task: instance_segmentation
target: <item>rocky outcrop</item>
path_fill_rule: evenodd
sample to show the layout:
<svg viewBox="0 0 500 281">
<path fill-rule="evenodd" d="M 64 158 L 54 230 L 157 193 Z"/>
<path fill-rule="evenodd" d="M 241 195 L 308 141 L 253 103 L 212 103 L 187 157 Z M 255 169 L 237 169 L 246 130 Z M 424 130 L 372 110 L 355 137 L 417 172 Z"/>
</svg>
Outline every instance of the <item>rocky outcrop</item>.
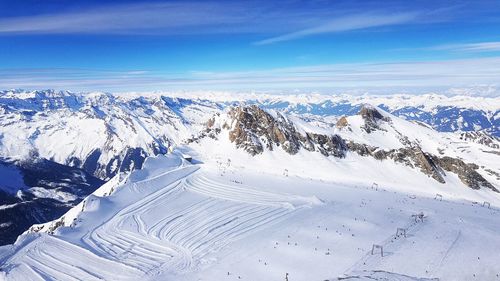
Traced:
<svg viewBox="0 0 500 281">
<path fill-rule="evenodd" d="M 484 132 L 478 131 L 474 132 L 464 132 L 460 133 L 460 139 L 466 141 L 471 141 L 476 143 L 481 144 L 494 149 L 500 149 L 500 142 L 499 138 L 490 135 Z"/>
<path fill-rule="evenodd" d="M 280 147 L 289 154 L 296 154 L 302 148 L 309 151 L 317 151 L 326 156 L 345 157 L 346 145 L 343 139 L 337 135 L 326 135 L 309 132 L 303 134 L 297 131 L 293 123 L 280 113 L 276 113 L 276 118 L 256 105 L 245 107 L 236 107 L 229 111 L 228 115 L 231 121 L 230 125 L 226 123 L 225 126 L 229 131 L 229 137 L 231 141 L 235 143 L 237 147 L 244 149 L 253 155 L 262 153 L 264 149 L 272 150 L 276 147 Z"/>
<path fill-rule="evenodd" d="M 378 160 L 384 160 L 391 159 L 396 162 L 406 165 L 413 168 L 417 168 L 423 173 L 441 183 L 445 183 L 445 171 L 457 174 L 460 180 L 467 186 L 473 189 L 487 188 L 499 193 L 499 191 L 481 175 L 477 172 L 478 166 L 474 164 L 468 164 L 461 160 L 456 158 L 444 156 L 440 157 L 424 152 L 418 145 L 414 144 L 398 149 L 384 150 L 365 144 L 356 143 L 351 141 L 346 144 L 349 150 L 363 156 L 371 156 Z"/>
<path fill-rule="evenodd" d="M 368 105 L 363 105 L 358 114 L 364 119 L 367 120 L 375 121 L 383 119 L 384 117 L 375 107 Z"/>
<path fill-rule="evenodd" d="M 445 157 L 438 158 L 438 163 L 444 170 L 452 172 L 458 175 L 461 181 L 468 186 L 473 189 L 488 188 L 494 191 L 499 192 L 498 190 L 481 175 L 476 171 L 479 167 L 475 164 L 468 164 L 463 161 L 459 159 L 445 156 Z"/>
<path fill-rule="evenodd" d="M 373 156 L 373 153 L 379 148 L 371 146 L 370 146 L 366 144 L 362 144 L 351 141 L 350 140 L 347 144 L 349 151 L 352 151 L 362 156 Z M 378 160 L 387 159 L 385 158 L 386 157 L 378 159 Z"/>
<path fill-rule="evenodd" d="M 379 127 L 379 122 L 383 121 L 387 122 L 391 121 L 389 117 L 384 117 L 375 107 L 368 105 L 363 105 L 358 114 L 359 115 L 361 116 L 365 124 L 361 127 L 368 133 L 370 133 L 377 130 L 381 130 L 380 125 Z"/>
<path fill-rule="evenodd" d="M 240 106 L 230 109 L 227 114 L 227 118 L 221 126 L 215 126 L 215 119 L 211 119 L 207 122 L 207 126 L 198 136 L 190 138 L 187 142 L 194 142 L 206 137 L 216 138 L 221 133 L 221 129 L 227 130 L 230 141 L 235 144 L 237 148 L 243 149 L 252 155 L 256 155 L 262 153 L 266 149 L 271 151 L 277 148 L 281 148 L 288 153 L 293 155 L 299 152 L 300 149 L 319 152 L 326 156 L 344 157 L 347 147 L 343 139 L 337 135 L 327 135 L 310 132 L 301 133 L 296 128 L 294 124 L 283 115 L 278 113 L 274 116 L 257 106 L 254 105 L 250 106 Z"/>
<path fill-rule="evenodd" d="M 412 148 L 406 149 L 410 158 L 414 161 L 414 165 L 419 168 L 425 174 L 429 175 L 437 181 L 441 183 L 446 183 L 443 177 L 444 173 L 440 167 L 437 162 L 437 157 L 434 156 L 428 153 L 423 152 L 419 147 Z"/>
<path fill-rule="evenodd" d="M 324 155 L 341 158 L 345 157 L 347 150 L 362 156 L 372 157 L 378 160 L 391 160 L 418 170 L 441 183 L 446 183 L 446 172 L 455 173 L 465 185 L 473 189 L 488 188 L 494 191 L 499 192 L 496 188 L 477 172 L 479 167 L 474 164 L 468 164 L 459 159 L 445 156 L 441 157 L 426 152 L 420 147 L 419 143 L 411 140 L 398 132 L 402 148 L 384 150 L 377 147 L 352 141 L 347 142 L 338 135 L 328 135 L 309 132 L 300 132 L 290 120 L 280 113 L 271 114 L 255 105 L 234 107 L 227 114 L 227 119 L 222 119 L 219 114 L 208 120 L 205 129 L 196 137 L 191 138 L 188 142 L 196 142 L 206 137 L 217 139 L 223 130 L 227 131 L 229 139 L 236 147 L 244 150 L 253 155 L 261 154 L 266 150 L 282 149 L 292 155 L 298 153 L 301 149 L 319 152 Z M 385 117 L 376 109 L 369 106 L 364 106 L 359 113 L 365 121 L 364 128 L 368 133 L 374 130 L 380 130 L 379 123 L 392 121 L 389 117 Z M 340 118 L 336 125 L 337 128 L 349 127 L 347 118 Z"/>
<path fill-rule="evenodd" d="M 195 136 L 192 136 L 184 141 L 187 144 L 195 142 L 199 142 L 202 139 L 208 137 L 215 140 L 219 139 L 217 137 L 220 132 L 221 132 L 221 128 L 215 127 L 214 128 L 215 122 L 215 116 L 206 121 L 205 128 Z M 221 116 L 217 112 L 216 116 Z"/>
<path fill-rule="evenodd" d="M 421 172 L 433 178 L 439 182 L 444 183 L 444 179 L 442 175 L 442 171 L 436 163 L 433 156 L 424 152 L 417 146 L 408 147 L 396 149 L 386 150 L 364 144 L 361 144 L 350 141 L 347 145 L 350 151 L 352 151 L 362 156 L 371 156 L 378 160 L 384 160 L 391 159 L 396 162 L 404 164 L 413 168 L 419 168 Z"/>
<path fill-rule="evenodd" d="M 253 155 L 263 152 L 264 147 L 270 150 L 280 146 L 287 152 L 291 154 L 296 154 L 299 150 L 300 146 L 299 135 L 291 122 L 290 122 L 279 113 L 276 119 L 268 113 L 257 106 L 253 105 L 248 107 L 236 107 L 229 111 L 228 115 L 231 121 L 230 125 L 226 124 L 225 126 L 229 131 L 229 139 L 238 147 L 244 149 Z"/>
<path fill-rule="evenodd" d="M 411 141 L 405 136 L 401 136 L 400 141 L 404 147 L 399 149 L 383 150 L 364 144 L 359 144 L 352 141 L 348 143 L 348 149 L 362 156 L 371 156 L 378 160 L 392 159 L 393 161 L 404 164 L 413 168 L 417 168 L 423 173 L 441 183 L 445 183 L 445 171 L 457 174 L 460 179 L 464 184 L 473 189 L 488 188 L 494 191 L 498 192 L 498 190 L 482 176 L 476 171 L 479 167 L 474 164 L 468 164 L 459 159 L 450 157 L 439 157 L 423 151 L 418 144 Z M 379 123 L 384 121 L 389 122 L 390 118 L 384 116 L 375 108 L 371 106 L 363 106 L 359 113 L 365 122 L 362 128 L 369 133 L 381 129 Z M 497 140 L 495 138 L 479 132 L 461 133 L 461 138 L 465 140 L 473 139 L 475 142 L 495 148 L 497 144 Z"/>
<path fill-rule="evenodd" d="M 346 128 L 349 124 L 347 119 L 346 116 L 343 116 L 337 121 L 336 126 L 339 130 L 340 129 Z"/>
<path fill-rule="evenodd" d="M 336 157 L 341 158 L 345 157 L 345 151 L 347 150 L 347 146 L 344 140 L 340 136 L 336 135 L 326 135 L 311 133 L 306 133 L 306 139 L 307 143 L 311 143 L 314 145 L 314 149 L 311 149 L 304 145 L 304 142 L 302 142 L 303 147 L 308 150 L 312 151 L 316 150 L 326 156 L 332 156 Z"/>
</svg>

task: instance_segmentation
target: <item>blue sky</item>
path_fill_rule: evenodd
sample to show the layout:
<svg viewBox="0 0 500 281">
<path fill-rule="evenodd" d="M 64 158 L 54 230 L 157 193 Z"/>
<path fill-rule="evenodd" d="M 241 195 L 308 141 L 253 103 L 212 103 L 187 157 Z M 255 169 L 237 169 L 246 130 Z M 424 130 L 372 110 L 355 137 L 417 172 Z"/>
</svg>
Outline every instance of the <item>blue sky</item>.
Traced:
<svg viewBox="0 0 500 281">
<path fill-rule="evenodd" d="M 500 80 L 500 1 L 417 0 L 413 1 L 346 1 L 342 0 L 276 1 L 89 1 L 37 0 L 12 1 L 0 0 L 0 88 L 25 88 L 29 89 L 50 88 L 80 91 L 96 90 L 111 91 L 140 91 L 181 89 L 260 90 L 285 89 L 340 90 L 344 89 L 422 91 L 455 87 L 497 86 Z"/>
</svg>

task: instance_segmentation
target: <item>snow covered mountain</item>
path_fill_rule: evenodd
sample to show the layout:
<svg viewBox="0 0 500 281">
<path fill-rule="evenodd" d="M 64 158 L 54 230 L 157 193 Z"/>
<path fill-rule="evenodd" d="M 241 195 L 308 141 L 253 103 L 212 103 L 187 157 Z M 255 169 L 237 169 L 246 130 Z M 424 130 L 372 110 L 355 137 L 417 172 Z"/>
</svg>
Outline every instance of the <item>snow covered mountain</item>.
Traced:
<svg viewBox="0 0 500 281">
<path fill-rule="evenodd" d="M 261 95 L 258 99 L 253 95 L 230 96 L 205 94 L 206 99 L 194 98 L 172 98 L 159 93 L 141 95 L 133 94 L 114 95 L 103 93 L 89 93 L 77 94 L 68 92 L 11 90 L 0 92 L 0 156 L 16 159 L 28 159 L 34 156 L 49 159 L 61 164 L 80 168 L 104 180 L 108 180 L 120 171 L 127 171 L 134 167 L 140 168 L 145 157 L 164 153 L 170 148 L 182 142 L 196 132 L 211 115 L 233 105 L 244 104 L 254 104 L 264 109 L 270 109 L 287 114 L 292 114 L 311 121 L 335 123 L 340 117 L 356 115 L 364 104 L 371 104 L 379 107 L 394 115 L 428 124 L 438 131 L 470 131 L 487 133 L 486 137 L 500 135 L 499 98 L 446 97 L 437 95 L 372 97 L 368 96 L 328 96 L 310 95 L 288 96 L 269 96 Z M 469 134 L 468 138 L 482 138 L 481 136 Z"/>
<path fill-rule="evenodd" d="M 80 168 L 104 180 L 108 180 L 121 171 L 127 171 L 136 167 L 140 168 L 144 158 L 150 155 L 164 154 L 172 145 L 189 136 L 191 128 L 208 112 L 212 112 L 218 109 L 216 104 L 206 101 L 176 99 L 160 96 L 147 99 L 143 97 L 133 98 L 120 98 L 104 93 L 89 93 L 80 95 L 67 92 L 39 91 L 30 92 L 8 91 L 0 93 L 0 155 L 17 159 L 26 159 L 35 156 L 52 160 L 61 164 Z"/>
<path fill-rule="evenodd" d="M 119 173 L 140 167 L 147 156 L 166 153 L 168 148 L 188 136 L 197 123 L 206 114 L 218 109 L 215 104 L 207 101 L 194 101 L 164 97 L 123 99 L 104 93 L 91 93 L 80 95 L 67 92 L 41 91 L 28 92 L 18 91 L 5 91 L 0 93 L 0 158 L 22 170 L 17 186 L 13 187 L 18 190 L 28 186 L 38 191 L 20 195 L 15 193 L 0 193 L 0 244 L 12 243 L 16 237 L 34 223 L 41 223 L 55 219 L 79 202 L 103 183 Z M 37 170 L 43 169 L 46 164 L 57 170 L 52 176 L 39 178 L 40 183 L 28 179 L 33 173 L 38 176 Z M 64 189 L 62 179 L 76 188 L 64 191 L 65 197 L 54 193 L 54 189 Z M 0 181 L 0 191 L 11 185 L 5 176 Z M 85 178 L 64 175 L 65 171 L 69 173 L 86 173 Z M 19 166 L 20 162 L 33 164 L 26 170 L 26 164 Z"/>
<path fill-rule="evenodd" d="M 58 220 L 42 225 L 35 225 L 13 245 L 0 248 L 0 261 L 5 280 L 43 279 L 116 280 L 150 279 L 155 280 L 278 280 L 287 277 L 294 280 L 401 280 L 493 280 L 499 270 L 495 245 L 499 244 L 497 217 L 500 213 L 500 195 L 487 189 L 469 190 L 452 174 L 444 185 L 421 173 L 392 162 L 365 159 L 354 153 L 347 153 L 345 158 L 325 157 L 321 152 L 299 151 L 293 155 L 281 148 L 253 155 L 221 134 L 219 139 L 205 138 L 169 155 L 147 158 L 142 170 L 135 171 L 124 181 L 106 184 Z M 188 151 L 196 158 L 192 165 L 183 159 Z M 374 243 L 383 248 L 372 254 Z M 484 208 L 477 201 L 490 204 Z M 433 199 L 437 191 L 441 196 Z"/>
<path fill-rule="evenodd" d="M 499 187 L 492 184 L 498 181 L 498 170 L 490 168 L 497 166 L 498 156 L 498 148 L 490 151 L 490 147 L 497 147 L 500 143 L 497 139 L 491 138 L 481 142 L 467 142 L 465 135 L 444 134 L 419 124 L 406 121 L 374 107 L 367 105 L 361 107 L 358 115 L 340 118 L 332 129 L 332 124 L 323 123 L 323 128 L 315 127 L 296 116 L 287 116 L 275 111 L 269 113 L 253 104 L 252 106 L 233 107 L 225 114 L 215 116 L 207 122 L 206 128 L 198 136 L 188 140 L 188 143 L 201 141 L 205 139 L 214 140 L 218 144 L 219 138 L 227 139 L 237 147 L 242 149 L 252 155 L 262 154 L 265 150 L 272 151 L 280 148 L 289 154 L 294 155 L 301 151 L 318 152 L 327 157 L 345 158 L 347 153 L 352 153 L 360 156 L 373 158 L 379 161 L 391 161 L 419 171 L 441 183 L 446 183 L 447 173 L 453 173 L 467 186 L 473 189 L 485 188 L 499 193 Z M 200 149 L 211 145 L 203 142 Z"/>
<path fill-rule="evenodd" d="M 410 120 L 419 121 L 430 125 L 438 131 L 444 132 L 467 131 L 484 131 L 493 136 L 500 137 L 500 121 L 499 98 L 480 98 L 458 96 L 451 97 L 430 94 L 417 96 L 400 95 L 392 96 L 340 96 L 330 97 L 321 96 L 314 98 L 301 98 L 289 101 L 272 98 L 252 101 L 266 108 L 279 110 L 291 113 L 302 114 L 307 114 L 315 116 L 334 116 L 353 115 L 357 113 L 363 104 L 370 104 L 381 108 L 394 115 Z"/>
<path fill-rule="evenodd" d="M 5 174 L 0 185 L 11 201 L 0 206 L 1 217 L 10 218 L 6 210 L 50 197 L 49 207 L 37 207 L 40 214 L 52 213 L 51 222 L 34 225 L 12 245 L 0 247 L 0 276 L 10 280 L 42 279 L 131 280 L 142 278 L 162 280 L 280 280 L 290 273 L 290 280 L 333 280 L 337 277 L 365 279 L 431 280 L 436 277 L 445 280 L 490 280 L 500 273 L 493 245 L 499 245 L 497 217 L 500 204 L 500 140 L 486 132 L 498 130 L 498 109 L 489 102 L 471 102 L 469 107 L 463 99 L 436 97 L 436 103 L 462 110 L 479 110 L 488 116 L 490 124 L 471 132 L 461 132 L 458 127 L 449 127 L 455 132 L 440 132 L 436 122 L 411 121 L 393 114 L 419 98 L 332 97 L 326 102 L 322 96 L 265 97 L 257 100 L 253 96 L 188 98 L 169 97 L 160 93 L 147 95 L 78 94 L 48 91 L 35 92 L 5 91 L 0 94 L 0 156 L 7 160 L 0 171 Z M 60 171 L 50 178 L 27 172 L 44 166 Z M 388 254 L 382 257 L 369 254 L 373 244 L 381 245 Z M 422 102 L 420 110 L 438 114 L 432 102 Z M 2 225 L 18 225 L 14 220 L 7 220 Z M 393 235 L 397 228 L 404 229 L 405 234 Z M 29 178 L 38 178 L 34 184 L 27 184 Z M 45 221 L 32 218 L 31 224 Z M 449 114 L 450 122 L 456 123 L 455 117 Z M 475 241 L 487 240 L 490 246 Z M 34 162 L 28 167 L 20 164 Z"/>
</svg>

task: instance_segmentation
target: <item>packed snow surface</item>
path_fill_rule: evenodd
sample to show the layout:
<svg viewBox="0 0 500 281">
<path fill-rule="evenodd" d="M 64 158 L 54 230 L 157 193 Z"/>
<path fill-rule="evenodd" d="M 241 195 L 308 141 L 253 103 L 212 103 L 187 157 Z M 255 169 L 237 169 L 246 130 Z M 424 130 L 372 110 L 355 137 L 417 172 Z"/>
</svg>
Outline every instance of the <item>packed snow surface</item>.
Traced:
<svg viewBox="0 0 500 281">
<path fill-rule="evenodd" d="M 500 201 L 497 195 L 487 192 L 475 198 L 464 190 L 461 197 L 444 196 L 434 200 L 435 187 L 431 185 L 425 192 L 415 193 L 400 186 L 374 185 L 365 180 L 339 182 L 309 178 L 307 168 L 314 171 L 315 166 L 304 162 L 305 173 L 279 174 L 264 167 L 242 167 L 247 160 L 234 152 L 231 159 L 212 156 L 200 159 L 199 164 L 190 164 L 176 153 L 147 159 L 143 169 L 132 173 L 124 183 L 115 182 L 115 193 L 106 197 L 97 196 L 99 190 L 73 209 L 70 226 L 57 229 L 53 235 L 44 232 L 23 234 L 14 245 L 0 248 L 0 278 L 11 280 L 270 280 L 291 280 L 392 280 L 499 280 L 498 248 L 500 244 Z M 470 200 L 479 198 L 489 202 L 490 206 Z M 373 243 L 383 247 L 383 255 L 378 247 L 372 256 Z M 273 155 L 278 163 L 284 162 L 280 155 Z M 423 221 L 413 216 L 423 213 Z M 405 233 L 396 234 L 398 228 L 404 229 Z"/>
</svg>

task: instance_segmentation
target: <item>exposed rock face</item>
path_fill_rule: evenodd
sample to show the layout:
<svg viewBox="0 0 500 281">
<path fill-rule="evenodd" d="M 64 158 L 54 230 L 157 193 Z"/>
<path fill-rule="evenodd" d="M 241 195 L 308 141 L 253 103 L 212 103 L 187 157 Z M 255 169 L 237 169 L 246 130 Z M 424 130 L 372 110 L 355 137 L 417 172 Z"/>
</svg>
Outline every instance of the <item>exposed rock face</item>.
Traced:
<svg viewBox="0 0 500 281">
<path fill-rule="evenodd" d="M 468 164 L 459 159 L 454 158 L 444 156 L 446 157 L 439 158 L 438 162 L 441 167 L 446 170 L 457 174 L 462 182 L 468 186 L 473 189 L 479 189 L 483 187 L 499 192 L 495 187 L 476 171 L 479 167 L 475 164 Z"/>
<path fill-rule="evenodd" d="M 384 150 L 371 146 L 365 144 L 361 144 L 350 141 L 348 144 L 348 149 L 362 156 L 371 156 L 378 160 L 382 160 L 391 159 L 396 162 L 404 164 L 413 168 L 418 168 L 425 174 L 432 177 L 439 182 L 444 183 L 445 181 L 442 175 L 442 171 L 436 163 L 433 156 L 424 152 L 417 146 L 411 146 L 398 149 Z"/>
<path fill-rule="evenodd" d="M 344 116 L 342 117 L 337 121 L 336 126 L 339 130 L 340 129 L 347 127 L 349 124 L 346 117 Z"/>
<path fill-rule="evenodd" d="M 464 132 L 460 133 L 460 139 L 461 139 L 465 141 L 472 141 L 489 147 L 495 149 L 499 149 L 500 147 L 500 141 L 497 137 L 491 136 L 488 134 L 484 132 Z"/>
<path fill-rule="evenodd" d="M 362 118 L 366 120 L 370 120 L 374 121 L 379 120 L 384 118 L 384 116 L 373 107 L 368 105 L 364 105 L 360 110 L 360 111 L 358 114 L 362 116 Z"/>
<path fill-rule="evenodd" d="M 314 145 L 316 150 L 326 156 L 334 156 L 340 158 L 345 157 L 345 151 L 347 150 L 347 146 L 344 141 L 340 136 L 336 135 L 329 135 L 331 136 L 326 135 L 310 133 L 306 133 L 306 139 L 307 143 L 312 142 Z M 314 149 L 309 149 L 306 145 L 304 148 L 311 151 L 314 151 Z"/>
<path fill-rule="evenodd" d="M 296 154 L 299 150 L 300 146 L 299 135 L 296 131 L 292 123 L 285 119 L 282 115 L 278 114 L 276 119 L 268 113 L 254 105 L 249 107 L 237 107 L 232 109 L 228 114 L 231 120 L 232 124 L 225 127 L 230 128 L 229 135 L 230 140 L 235 143 L 238 148 L 242 148 L 254 155 L 263 152 L 264 147 L 272 151 L 275 146 L 280 146 L 287 152 L 291 154 Z"/>
<path fill-rule="evenodd" d="M 364 144 L 360 144 L 352 141 L 349 141 L 347 144 L 348 149 L 351 151 L 355 152 L 360 155 L 363 156 L 373 156 L 373 154 L 377 149 L 378 148 L 374 147 Z M 386 159 L 386 157 L 381 158 L 383 157 L 380 154 L 377 159 L 379 160 Z"/>
<path fill-rule="evenodd" d="M 464 184 L 473 189 L 488 188 L 496 192 L 500 192 L 495 187 L 476 171 L 479 167 L 474 164 L 468 164 L 459 159 L 450 157 L 440 157 L 424 152 L 418 145 L 414 144 L 403 148 L 387 150 L 381 150 L 375 147 L 350 141 L 346 144 L 350 150 L 362 156 L 371 156 L 378 160 L 382 160 L 391 159 L 396 162 L 404 164 L 413 168 L 419 168 L 421 172 L 431 177 L 441 183 L 445 183 L 445 171 L 457 174 L 460 179 Z"/>
<path fill-rule="evenodd" d="M 424 152 L 418 144 L 410 141 L 407 137 L 401 136 L 400 142 L 405 146 L 399 149 L 381 150 L 375 147 L 364 144 L 360 144 L 350 141 L 348 144 L 348 149 L 362 156 L 371 156 L 379 160 L 391 159 L 398 163 L 402 163 L 413 168 L 419 168 L 421 172 L 431 177 L 441 183 L 445 183 L 445 171 L 457 174 L 462 182 L 469 187 L 473 189 L 479 189 L 482 187 L 488 188 L 494 191 L 499 192 L 495 187 L 476 171 L 479 167 L 474 164 L 468 164 L 459 159 L 450 157 L 440 157 Z M 378 122 L 383 121 L 389 122 L 390 118 L 384 117 L 376 108 L 369 106 L 363 106 L 359 113 L 365 122 L 363 129 L 368 133 L 381 129 Z M 468 132 L 461 134 L 461 138 L 465 140 L 471 139 L 476 142 L 486 145 L 493 148 L 497 148 L 498 142 L 495 138 L 480 132 Z"/>
<path fill-rule="evenodd" d="M 376 109 L 376 108 L 369 105 L 364 105 L 360 110 L 358 114 L 362 117 L 365 123 L 365 124 L 362 128 L 368 133 L 370 133 L 376 130 L 380 130 L 381 129 L 378 124 L 378 122 L 383 121 L 389 122 L 391 118 L 385 117 Z"/>
<path fill-rule="evenodd" d="M 423 152 L 419 147 L 412 148 L 406 149 L 410 158 L 414 161 L 414 165 L 420 169 L 425 174 L 429 175 L 437 181 L 441 183 L 446 183 L 443 177 L 444 173 L 441 168 L 436 162 L 436 157 L 428 153 Z"/>
<path fill-rule="evenodd" d="M 215 122 L 215 116 L 214 116 L 207 121 L 205 125 L 206 125 L 204 130 L 198 133 L 198 135 L 192 137 L 185 140 L 187 144 L 195 142 L 197 142 L 201 139 L 208 137 L 214 139 L 218 139 L 217 136 L 221 131 L 221 128 L 215 127 L 214 128 Z M 219 112 L 218 114 L 217 112 L 216 116 L 220 116 Z"/>
<path fill-rule="evenodd" d="M 301 133 L 297 130 L 293 123 L 280 113 L 277 113 L 275 117 L 257 106 L 254 105 L 250 106 L 241 106 L 232 108 L 228 113 L 229 119 L 222 125 L 222 129 L 227 129 L 230 141 L 234 143 L 239 148 L 243 149 L 252 155 L 256 155 L 262 153 L 265 149 L 273 151 L 277 146 L 292 155 L 298 153 L 300 149 L 304 149 L 308 151 L 317 151 L 326 156 L 344 157 L 347 147 L 343 139 L 337 135 L 326 135 L 309 132 Z M 206 129 L 196 137 L 191 138 L 188 142 L 197 141 L 206 136 L 214 138 L 221 133 L 221 128 L 214 126 L 215 122 L 209 120 Z"/>
<path fill-rule="evenodd" d="M 228 131 L 229 138 L 237 147 L 246 151 L 252 155 L 262 154 L 265 150 L 273 150 L 278 147 L 290 154 L 296 154 L 302 149 L 319 152 L 326 156 L 332 156 L 341 158 L 345 157 L 347 151 L 351 151 L 360 155 L 372 157 L 378 160 L 392 160 L 418 170 L 441 183 L 445 183 L 446 172 L 456 173 L 464 184 L 473 189 L 488 188 L 494 191 L 499 192 L 496 188 L 476 171 L 479 167 L 474 164 L 468 164 L 459 159 L 450 157 L 440 157 L 423 151 L 419 144 L 400 134 L 401 148 L 385 150 L 377 147 L 352 141 L 347 142 L 338 135 L 327 135 L 310 132 L 299 132 L 293 122 L 289 120 L 283 115 L 278 113 L 274 116 L 255 105 L 234 107 L 228 113 L 228 119 L 217 124 L 216 118 L 209 119 L 204 130 L 196 137 L 191 138 L 188 142 L 194 142 L 206 137 L 217 139 L 223 129 Z M 365 121 L 364 128 L 367 132 L 381 129 L 378 122 L 391 122 L 390 118 L 385 117 L 373 107 L 364 106 L 359 113 Z M 341 128 L 350 126 L 346 118 L 340 118 L 336 125 Z"/>
<path fill-rule="evenodd" d="M 318 151 L 326 156 L 345 157 L 346 145 L 343 139 L 337 135 L 325 135 L 308 132 L 304 134 L 299 133 L 296 129 L 293 123 L 282 115 L 278 113 L 276 118 L 267 112 L 255 105 L 247 107 L 237 107 L 232 109 L 228 114 L 232 121 L 232 125 L 226 125 L 226 128 L 230 129 L 228 138 L 240 148 L 244 149 L 253 155 L 263 152 L 264 148 L 272 150 L 276 147 L 280 147 L 290 154 L 295 154 L 302 148 L 311 151 Z"/>
</svg>

